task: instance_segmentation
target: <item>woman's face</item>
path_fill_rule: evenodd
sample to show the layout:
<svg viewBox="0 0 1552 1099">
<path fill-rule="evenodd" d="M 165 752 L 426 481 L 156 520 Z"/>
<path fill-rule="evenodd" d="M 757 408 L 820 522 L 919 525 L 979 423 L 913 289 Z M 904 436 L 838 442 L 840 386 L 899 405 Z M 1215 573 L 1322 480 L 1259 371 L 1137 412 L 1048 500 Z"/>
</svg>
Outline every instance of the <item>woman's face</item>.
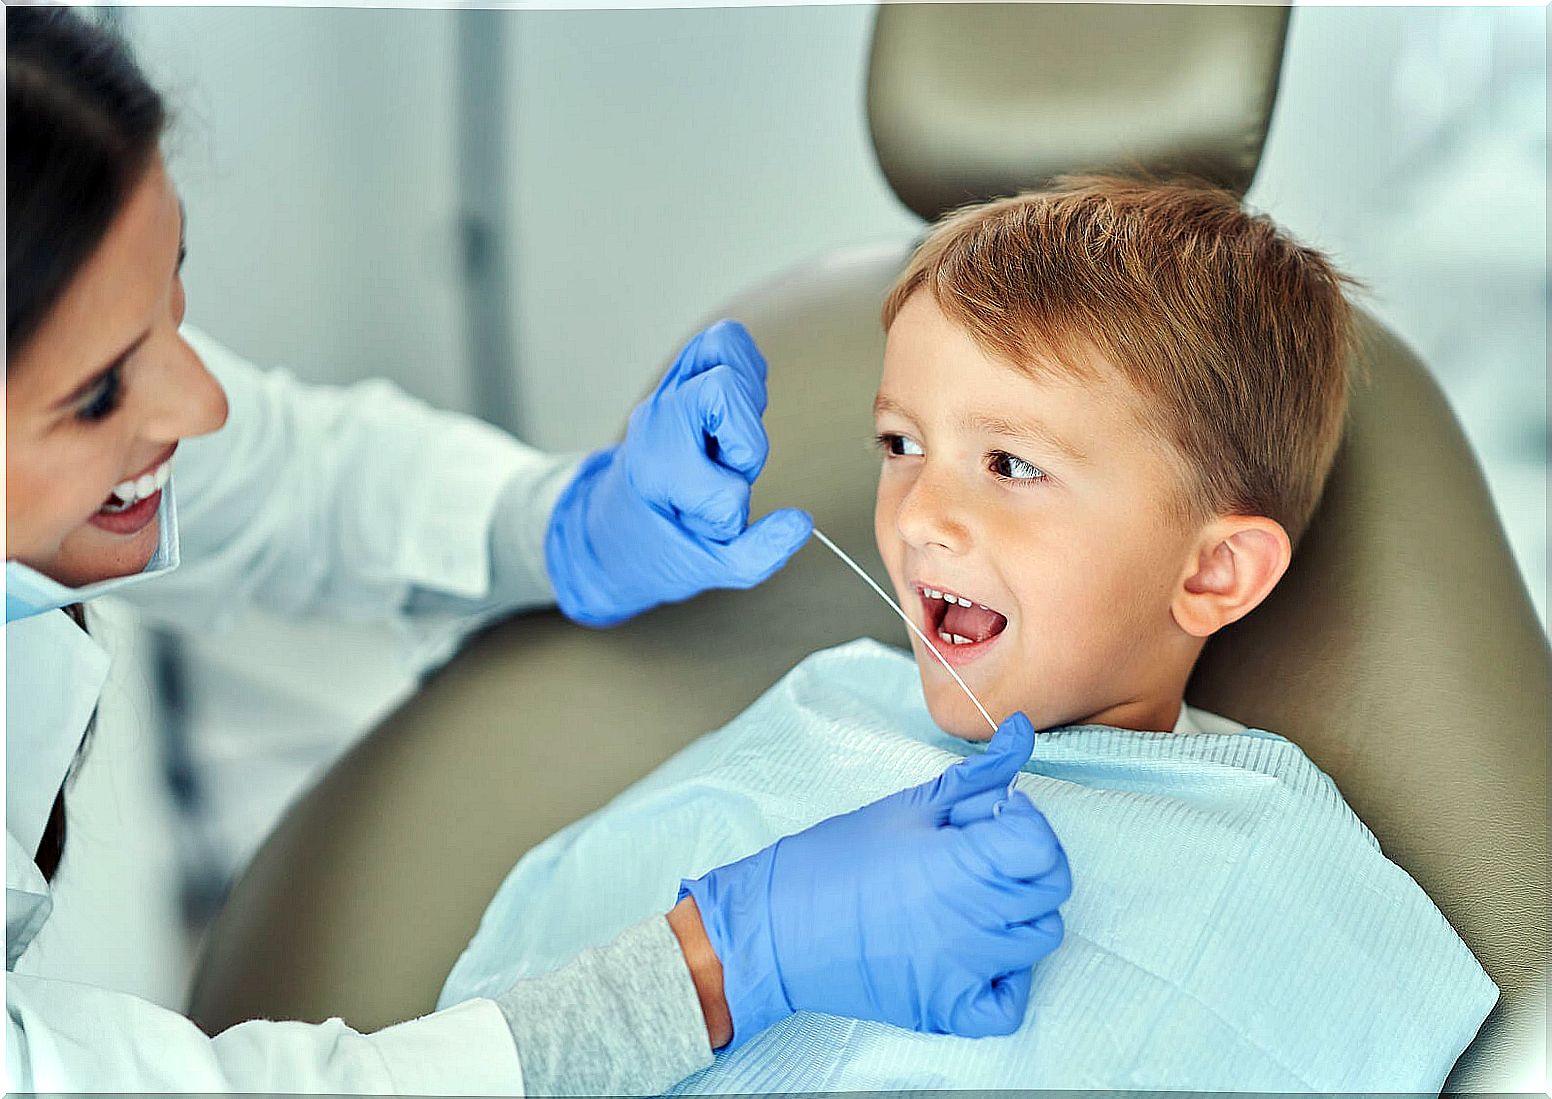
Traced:
<svg viewBox="0 0 1552 1099">
<path fill-rule="evenodd" d="M 157 548 L 161 473 L 181 439 L 210 432 L 224 424 L 228 408 L 221 388 L 178 332 L 186 308 L 180 274 L 183 229 L 181 204 L 158 156 L 100 243 L 30 341 L 9 361 L 6 378 L 6 555 L 72 587 L 143 570 Z"/>
</svg>

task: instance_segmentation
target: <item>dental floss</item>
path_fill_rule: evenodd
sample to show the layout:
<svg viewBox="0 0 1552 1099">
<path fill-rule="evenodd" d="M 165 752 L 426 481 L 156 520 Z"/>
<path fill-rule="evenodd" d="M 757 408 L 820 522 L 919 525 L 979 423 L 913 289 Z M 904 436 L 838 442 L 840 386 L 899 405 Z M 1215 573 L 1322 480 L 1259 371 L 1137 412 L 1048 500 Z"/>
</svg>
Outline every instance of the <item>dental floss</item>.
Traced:
<svg viewBox="0 0 1552 1099">
<path fill-rule="evenodd" d="M 927 636 L 905 613 L 901 608 L 863 569 L 816 526 L 813 533 L 833 552 L 872 588 L 895 612 L 905 623 L 927 646 L 976 707 L 995 734 L 998 726 L 967 685 Z"/>
</svg>

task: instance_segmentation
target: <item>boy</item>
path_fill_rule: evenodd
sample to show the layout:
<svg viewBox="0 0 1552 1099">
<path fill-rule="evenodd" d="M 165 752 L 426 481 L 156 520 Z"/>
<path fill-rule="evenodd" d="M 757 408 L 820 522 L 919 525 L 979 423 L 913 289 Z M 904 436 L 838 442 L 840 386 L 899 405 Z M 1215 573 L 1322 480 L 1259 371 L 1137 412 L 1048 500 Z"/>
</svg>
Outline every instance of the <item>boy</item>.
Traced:
<svg viewBox="0 0 1552 1099">
<path fill-rule="evenodd" d="M 1314 508 L 1340 441 L 1346 404 L 1350 314 L 1338 276 L 1320 255 L 1292 244 L 1221 191 L 1077 180 L 1062 191 L 995 202 L 949 218 L 925 242 L 885 302 L 888 351 L 874 412 L 885 456 L 875 518 L 875 537 L 902 605 L 918 609 L 931 637 L 948 636 L 946 654 L 995 715 L 1023 708 L 1039 728 L 1080 722 L 1156 731 L 1174 727 L 1189 673 L 1206 637 L 1259 605 L 1278 581 Z M 937 660 L 915 643 L 932 717 L 947 731 L 979 739 L 986 729 Z M 954 594 L 958 606 L 923 591 Z"/>
<path fill-rule="evenodd" d="M 1192 186 L 1092 177 L 966 210 L 943 221 L 923 243 L 884 304 L 888 343 L 874 411 L 882 457 L 874 532 L 898 599 L 996 718 L 1023 710 L 1043 732 L 1017 785 L 1047 816 L 1067 851 L 1074 881 L 1063 946 L 1036 967 L 1025 1024 L 1009 1037 L 963 1040 L 802 1013 L 720 1058 L 680 1090 L 718 1092 L 953 1087 L 1069 1087 L 1243 1090 L 1436 1090 L 1496 999 L 1493 985 L 1415 883 L 1388 861 L 1329 781 L 1288 740 L 1183 706 L 1183 689 L 1206 637 L 1255 609 L 1278 582 L 1319 498 L 1343 429 L 1351 321 L 1340 274 L 1224 193 Z M 444 1003 L 555 965 L 664 904 L 664 878 L 698 874 L 826 817 L 931 777 L 990 730 L 935 657 L 913 638 L 915 665 L 869 641 L 813 655 L 736 720 L 526 857 L 508 880 L 444 991 Z"/>
</svg>

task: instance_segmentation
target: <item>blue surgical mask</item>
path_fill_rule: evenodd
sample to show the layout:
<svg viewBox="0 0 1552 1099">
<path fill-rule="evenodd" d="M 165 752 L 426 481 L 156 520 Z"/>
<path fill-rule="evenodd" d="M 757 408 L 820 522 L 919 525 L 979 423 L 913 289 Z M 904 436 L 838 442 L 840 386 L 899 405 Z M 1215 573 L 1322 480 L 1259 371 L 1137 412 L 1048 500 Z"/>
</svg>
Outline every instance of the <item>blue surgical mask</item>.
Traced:
<svg viewBox="0 0 1552 1099">
<path fill-rule="evenodd" d="M 163 489 L 158 512 L 159 542 L 156 550 L 143 570 L 138 573 L 113 578 L 76 588 L 68 587 L 17 561 L 6 560 L 5 582 L 7 623 L 77 603 L 85 602 L 122 587 L 168 572 L 177 567 L 180 558 L 178 530 L 172 480 Z"/>
</svg>

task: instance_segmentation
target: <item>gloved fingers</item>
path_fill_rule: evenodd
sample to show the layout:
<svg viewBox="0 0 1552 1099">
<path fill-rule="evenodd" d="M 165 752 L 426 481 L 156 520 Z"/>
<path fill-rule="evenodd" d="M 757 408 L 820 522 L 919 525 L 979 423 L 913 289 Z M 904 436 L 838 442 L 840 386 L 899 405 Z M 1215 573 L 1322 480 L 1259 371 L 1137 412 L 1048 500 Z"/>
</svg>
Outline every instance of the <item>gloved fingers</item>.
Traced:
<svg viewBox="0 0 1552 1099">
<path fill-rule="evenodd" d="M 990 789 L 969 796 L 953 803 L 949 809 L 948 822 L 958 828 L 979 820 L 990 819 L 1000 811 L 998 807 L 1007 801 L 1008 795 L 1007 787 L 997 784 Z"/>
<path fill-rule="evenodd" d="M 1021 791 L 1015 791 L 996 816 L 974 821 L 959 829 L 957 839 L 964 850 L 972 852 L 988 872 L 998 878 L 1022 882 L 1050 879 L 1056 882 L 1070 882 L 1065 853 L 1045 817 Z"/>
<path fill-rule="evenodd" d="M 1003 721 L 990 741 L 983 755 L 970 757 L 950 766 L 936 781 L 932 796 L 933 802 L 944 810 L 946 821 L 954 803 L 988 790 L 1007 787 L 1032 754 L 1035 734 L 1032 724 L 1022 712 L 1015 712 Z"/>
<path fill-rule="evenodd" d="M 1001 878 L 976 855 L 972 854 L 959 867 L 967 874 L 967 880 L 951 883 L 954 894 L 964 900 L 959 913 L 975 928 L 974 933 L 982 942 L 979 955 L 999 970 L 1015 968 L 1021 955 L 1004 953 L 1001 938 L 1008 928 L 1024 924 L 1049 912 L 1053 906 L 1036 898 L 1029 883 Z"/>
<path fill-rule="evenodd" d="M 977 988 L 958 1009 L 952 1022 L 954 1033 L 967 1037 L 991 1037 L 1011 1034 L 1021 1026 L 1027 1011 L 1032 982 L 1032 973 L 1028 967 L 994 978 Z"/>
<path fill-rule="evenodd" d="M 724 318 L 695 335 L 685 346 L 654 392 L 654 398 L 715 366 L 725 365 L 731 368 L 745 380 L 748 391 L 754 398 L 757 413 L 763 413 L 766 406 L 766 361 L 746 328 L 737 321 Z"/>
<path fill-rule="evenodd" d="M 813 519 L 801 509 L 783 508 L 772 512 L 751 525 L 740 535 L 727 544 L 706 547 L 721 563 L 725 574 L 719 581 L 720 586 L 748 588 L 762 583 L 782 567 L 807 540 L 813 531 Z"/>
<path fill-rule="evenodd" d="M 640 498 L 662 515 L 678 521 L 692 536 L 728 542 L 744 531 L 748 517 L 751 478 L 715 459 L 708 451 L 707 431 L 721 431 L 725 436 L 744 438 L 753 430 L 755 442 L 742 444 L 744 456 L 762 459 L 767 445 L 762 426 L 726 366 L 698 375 L 681 391 L 655 404 L 647 402 L 635 409 L 621 454 L 628 485 Z"/>
<path fill-rule="evenodd" d="M 1008 926 L 1000 935 L 1004 964 L 1010 967 L 1032 966 L 1052 952 L 1060 945 L 1065 934 L 1065 924 L 1060 911 L 1052 910 L 1031 921 Z"/>
<path fill-rule="evenodd" d="M 751 484 L 762 470 L 769 453 L 769 440 L 760 416 L 764 406 L 763 395 L 751 393 L 748 382 L 727 365 L 716 365 L 686 382 L 675 396 L 685 415 L 682 425 L 686 441 L 697 453 L 708 455 L 713 461 L 740 474 Z M 715 440 L 715 446 L 708 447 L 707 438 Z"/>
<path fill-rule="evenodd" d="M 695 537 L 721 543 L 730 543 L 746 530 L 752 490 L 743 477 L 702 455 L 671 472 L 672 483 L 656 488 L 648 497 L 650 502 L 655 495 L 658 509 L 677 516 L 678 525 Z"/>
<path fill-rule="evenodd" d="M 977 966 L 986 974 L 1006 973 L 1028 968 L 1037 964 L 1059 946 L 1065 933 L 1064 922 L 1059 912 L 1052 909 L 1031 920 L 1005 923 L 983 929 L 974 940 L 977 944 L 972 955 Z"/>
</svg>

